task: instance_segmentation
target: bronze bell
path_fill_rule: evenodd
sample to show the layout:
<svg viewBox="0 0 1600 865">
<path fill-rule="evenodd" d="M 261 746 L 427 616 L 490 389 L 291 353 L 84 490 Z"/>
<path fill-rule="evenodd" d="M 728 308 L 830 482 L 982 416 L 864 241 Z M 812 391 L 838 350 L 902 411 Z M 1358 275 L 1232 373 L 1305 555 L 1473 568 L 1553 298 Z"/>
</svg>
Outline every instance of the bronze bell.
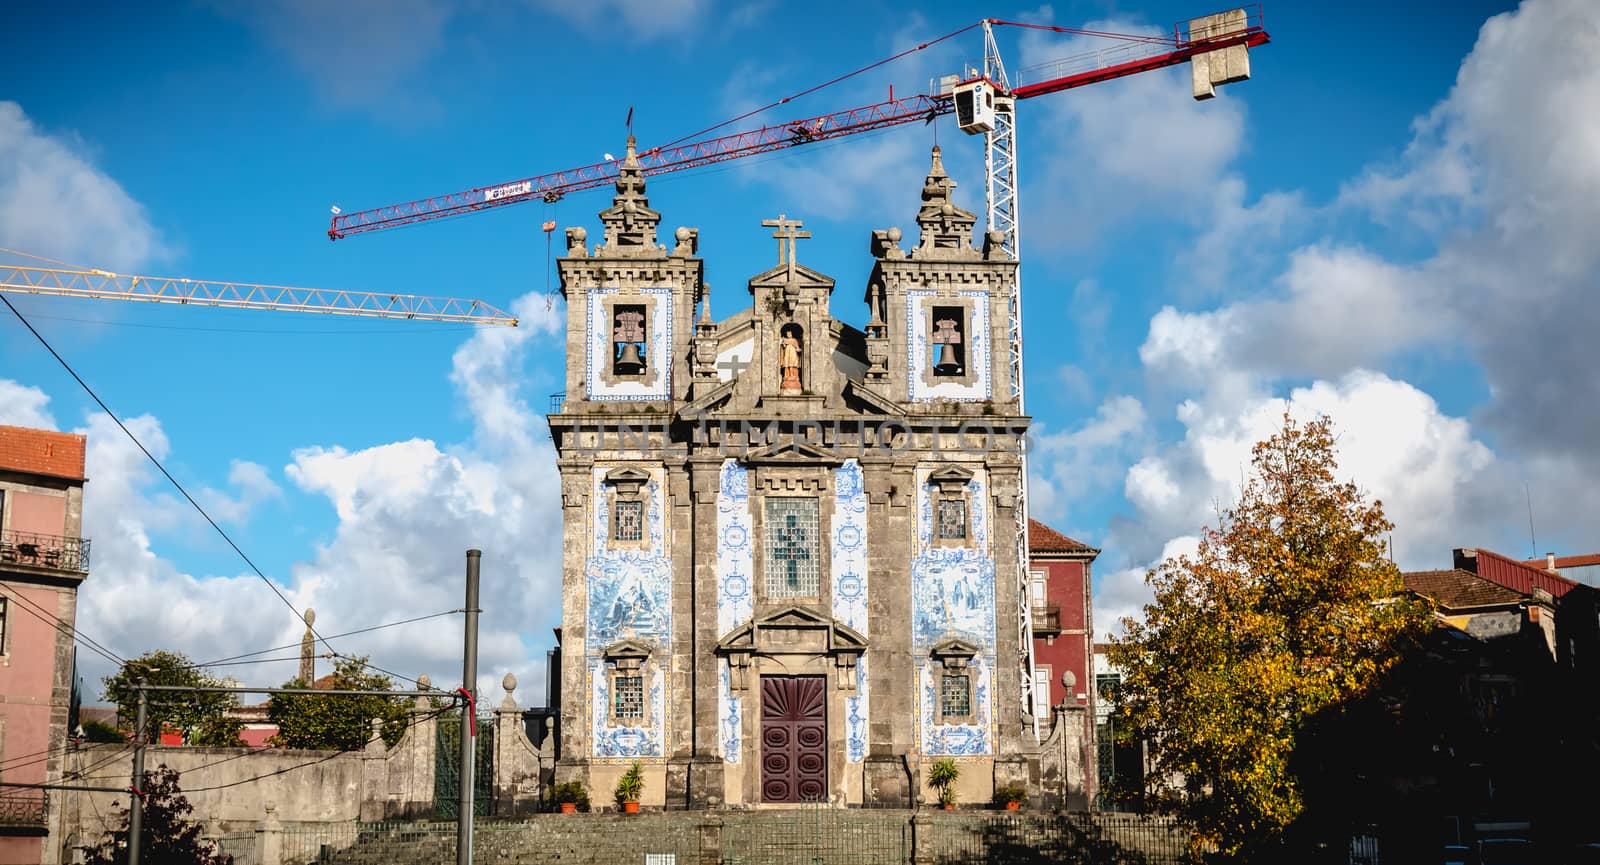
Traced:
<svg viewBox="0 0 1600 865">
<path fill-rule="evenodd" d="M 614 365 L 614 373 L 620 375 L 638 375 L 644 373 L 645 365 L 640 356 L 638 345 L 632 342 L 623 343 L 622 350 Z"/>
<path fill-rule="evenodd" d="M 935 373 L 939 375 L 959 375 L 963 372 L 953 343 L 946 342 L 941 344 L 941 349 L 939 359 L 934 368 Z"/>
</svg>

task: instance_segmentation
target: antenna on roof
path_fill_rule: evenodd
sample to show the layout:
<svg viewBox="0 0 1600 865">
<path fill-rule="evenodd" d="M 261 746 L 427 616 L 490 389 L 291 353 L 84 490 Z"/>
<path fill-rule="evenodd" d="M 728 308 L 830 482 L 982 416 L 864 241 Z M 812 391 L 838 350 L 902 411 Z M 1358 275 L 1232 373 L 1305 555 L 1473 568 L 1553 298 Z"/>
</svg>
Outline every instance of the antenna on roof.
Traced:
<svg viewBox="0 0 1600 865">
<path fill-rule="evenodd" d="M 1527 504 L 1530 532 L 1530 542 L 1531 546 L 1530 559 L 1538 557 L 1538 546 L 1536 540 L 1533 511 L 1531 505 L 1531 493 L 1526 480 L 1524 484 Z"/>
</svg>

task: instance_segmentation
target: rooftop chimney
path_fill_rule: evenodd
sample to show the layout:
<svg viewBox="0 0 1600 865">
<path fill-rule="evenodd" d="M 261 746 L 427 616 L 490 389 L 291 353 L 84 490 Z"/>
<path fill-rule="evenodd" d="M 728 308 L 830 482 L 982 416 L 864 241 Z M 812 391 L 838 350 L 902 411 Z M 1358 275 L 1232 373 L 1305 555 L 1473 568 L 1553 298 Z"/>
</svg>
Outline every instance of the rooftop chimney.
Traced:
<svg viewBox="0 0 1600 865">
<path fill-rule="evenodd" d="M 1556 563 L 1556 558 L 1553 552 L 1547 552 L 1547 570 L 1554 572 L 1559 572 Z"/>
</svg>

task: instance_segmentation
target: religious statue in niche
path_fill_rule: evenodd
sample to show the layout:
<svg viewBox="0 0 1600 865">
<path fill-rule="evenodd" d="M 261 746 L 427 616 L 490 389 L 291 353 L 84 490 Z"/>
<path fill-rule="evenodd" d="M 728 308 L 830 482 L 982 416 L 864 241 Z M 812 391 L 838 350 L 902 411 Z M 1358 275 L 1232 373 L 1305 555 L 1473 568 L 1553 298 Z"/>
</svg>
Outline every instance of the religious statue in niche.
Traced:
<svg viewBox="0 0 1600 865">
<path fill-rule="evenodd" d="M 784 327 L 781 332 L 780 351 L 780 366 L 781 378 L 780 389 L 784 391 L 798 391 L 802 389 L 801 372 L 801 357 L 803 350 L 801 340 L 802 332 L 798 325 L 791 324 Z"/>
<path fill-rule="evenodd" d="M 641 308 L 634 306 L 618 306 L 614 313 L 613 354 L 614 362 L 613 373 L 619 375 L 641 375 L 645 369 L 645 363 L 640 350 L 645 342 L 644 324 L 645 314 Z"/>
</svg>

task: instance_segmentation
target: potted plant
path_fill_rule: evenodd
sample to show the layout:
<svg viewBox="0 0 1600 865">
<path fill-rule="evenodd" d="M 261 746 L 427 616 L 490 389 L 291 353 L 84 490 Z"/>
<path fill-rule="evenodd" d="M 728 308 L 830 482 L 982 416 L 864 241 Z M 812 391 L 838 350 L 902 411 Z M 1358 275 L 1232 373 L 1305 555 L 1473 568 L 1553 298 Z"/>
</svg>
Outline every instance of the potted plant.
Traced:
<svg viewBox="0 0 1600 865">
<path fill-rule="evenodd" d="M 929 784 L 938 791 L 938 801 L 944 810 L 952 810 L 958 797 L 954 784 L 960 775 L 960 769 L 952 758 L 946 757 L 934 762 L 929 769 Z"/>
<path fill-rule="evenodd" d="M 1019 810 L 1021 805 L 1026 800 L 1026 791 L 1024 787 L 1017 785 L 1001 786 L 995 788 L 993 796 L 994 803 L 1001 806 L 1006 810 Z"/>
<path fill-rule="evenodd" d="M 637 813 L 639 809 L 639 801 L 644 785 L 642 766 L 639 761 L 635 761 L 618 781 L 614 790 L 614 794 L 623 811 L 627 813 Z"/>
<path fill-rule="evenodd" d="M 556 784 L 552 791 L 552 798 L 559 806 L 561 813 L 573 813 L 581 808 L 588 811 L 589 803 L 587 791 L 583 783 L 579 781 L 574 780 Z"/>
</svg>

